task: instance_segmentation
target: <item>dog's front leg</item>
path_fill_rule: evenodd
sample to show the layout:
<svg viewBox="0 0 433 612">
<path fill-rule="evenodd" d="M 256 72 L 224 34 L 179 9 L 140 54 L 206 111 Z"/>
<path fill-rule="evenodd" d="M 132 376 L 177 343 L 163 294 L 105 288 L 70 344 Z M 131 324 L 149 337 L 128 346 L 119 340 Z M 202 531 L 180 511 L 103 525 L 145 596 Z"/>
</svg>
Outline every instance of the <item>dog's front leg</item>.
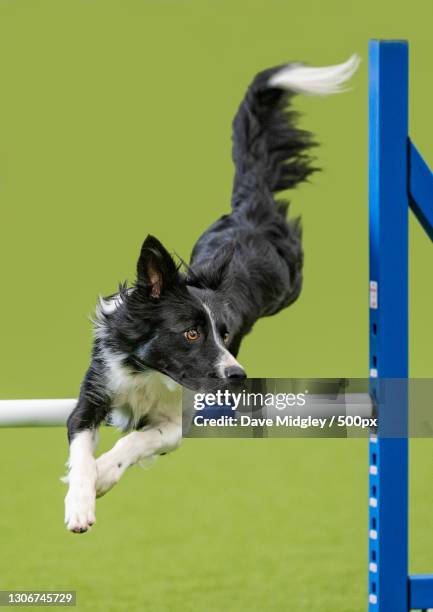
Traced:
<svg viewBox="0 0 433 612">
<path fill-rule="evenodd" d="M 83 384 L 77 405 L 67 420 L 69 447 L 68 474 L 63 480 L 69 484 L 68 492 L 65 498 L 65 522 L 69 530 L 76 533 L 86 532 L 95 522 L 96 482 L 96 462 L 94 454 L 98 438 L 98 428 L 108 411 L 108 399 L 100 393 L 98 388 L 95 388 L 93 382 L 88 374 Z"/>
<path fill-rule="evenodd" d="M 120 439 L 111 450 L 100 456 L 96 462 L 97 471 L 96 492 L 97 497 L 100 497 L 110 490 L 119 480 L 127 468 L 142 460 L 150 458 L 156 455 L 164 454 L 176 449 L 180 445 L 182 438 L 182 426 L 180 420 L 162 422 L 142 431 L 135 431 Z"/>
<path fill-rule="evenodd" d="M 96 462 L 94 456 L 94 451 L 97 441 L 97 429 L 86 429 L 77 432 L 71 440 L 68 464 L 69 468 L 68 476 L 64 479 L 69 483 L 68 493 L 65 498 L 65 522 L 69 530 L 76 533 L 82 533 L 88 530 L 95 522 L 95 494 L 96 472 Z"/>
</svg>

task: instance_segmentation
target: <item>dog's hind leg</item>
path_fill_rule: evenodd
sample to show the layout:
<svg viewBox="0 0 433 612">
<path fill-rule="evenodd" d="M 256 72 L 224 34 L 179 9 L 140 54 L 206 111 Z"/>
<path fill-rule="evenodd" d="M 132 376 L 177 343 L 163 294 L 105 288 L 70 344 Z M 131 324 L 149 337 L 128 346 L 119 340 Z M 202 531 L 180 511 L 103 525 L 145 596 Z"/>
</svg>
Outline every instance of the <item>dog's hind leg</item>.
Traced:
<svg viewBox="0 0 433 612">
<path fill-rule="evenodd" d="M 163 422 L 141 431 L 135 431 L 121 438 L 112 449 L 99 457 L 96 462 L 97 473 L 96 490 L 96 496 L 100 497 L 109 491 L 120 479 L 127 468 L 143 460 L 175 450 L 180 445 L 182 438 L 182 424 L 180 419 L 171 419 Z"/>
</svg>

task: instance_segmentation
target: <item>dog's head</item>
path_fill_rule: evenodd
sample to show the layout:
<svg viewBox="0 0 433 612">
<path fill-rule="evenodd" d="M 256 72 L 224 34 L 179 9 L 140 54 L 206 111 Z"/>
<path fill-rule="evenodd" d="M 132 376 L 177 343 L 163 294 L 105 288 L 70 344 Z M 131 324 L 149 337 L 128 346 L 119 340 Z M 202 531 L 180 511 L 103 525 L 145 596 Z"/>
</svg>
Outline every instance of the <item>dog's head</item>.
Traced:
<svg viewBox="0 0 433 612">
<path fill-rule="evenodd" d="M 156 238 L 148 236 L 142 246 L 137 266 L 137 280 L 134 288 L 123 293 L 121 300 L 123 306 L 105 318 L 117 349 L 127 355 L 127 363 L 138 370 L 148 368 L 162 372 L 181 384 L 194 388 L 203 388 L 203 381 L 213 382 L 223 379 L 228 383 L 238 382 L 246 377 L 245 372 L 230 350 L 233 333 L 231 326 L 233 318 L 225 300 L 214 291 L 190 286 L 171 256 Z"/>
</svg>

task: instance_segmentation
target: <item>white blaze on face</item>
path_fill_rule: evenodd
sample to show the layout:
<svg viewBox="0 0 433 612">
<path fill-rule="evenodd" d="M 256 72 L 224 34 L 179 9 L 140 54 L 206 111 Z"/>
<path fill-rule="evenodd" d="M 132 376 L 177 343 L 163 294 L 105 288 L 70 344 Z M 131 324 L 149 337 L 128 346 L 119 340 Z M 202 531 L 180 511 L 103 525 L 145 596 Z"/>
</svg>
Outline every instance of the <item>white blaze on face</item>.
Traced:
<svg viewBox="0 0 433 612">
<path fill-rule="evenodd" d="M 226 368 L 235 366 L 241 368 L 243 367 L 240 364 L 236 359 L 228 350 L 224 344 L 218 332 L 213 314 L 207 305 L 203 302 L 203 307 L 208 315 L 211 325 L 212 332 L 214 340 L 220 351 L 218 359 L 216 365 L 216 369 L 220 377 L 225 378 L 225 372 Z"/>
</svg>

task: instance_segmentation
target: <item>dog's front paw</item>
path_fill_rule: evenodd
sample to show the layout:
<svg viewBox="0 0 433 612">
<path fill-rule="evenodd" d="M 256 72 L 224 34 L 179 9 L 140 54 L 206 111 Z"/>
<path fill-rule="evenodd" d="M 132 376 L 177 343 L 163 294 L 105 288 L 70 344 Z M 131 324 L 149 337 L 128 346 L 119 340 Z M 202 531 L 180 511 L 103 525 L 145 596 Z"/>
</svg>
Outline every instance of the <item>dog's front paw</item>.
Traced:
<svg viewBox="0 0 433 612">
<path fill-rule="evenodd" d="M 96 520 L 95 515 L 95 495 L 93 487 L 80 486 L 70 487 L 65 499 L 65 523 L 69 531 L 76 533 L 83 533 L 89 530 Z"/>
<path fill-rule="evenodd" d="M 97 474 L 96 485 L 96 497 L 101 497 L 116 485 L 126 468 L 112 450 L 100 456 L 96 461 Z"/>
</svg>

